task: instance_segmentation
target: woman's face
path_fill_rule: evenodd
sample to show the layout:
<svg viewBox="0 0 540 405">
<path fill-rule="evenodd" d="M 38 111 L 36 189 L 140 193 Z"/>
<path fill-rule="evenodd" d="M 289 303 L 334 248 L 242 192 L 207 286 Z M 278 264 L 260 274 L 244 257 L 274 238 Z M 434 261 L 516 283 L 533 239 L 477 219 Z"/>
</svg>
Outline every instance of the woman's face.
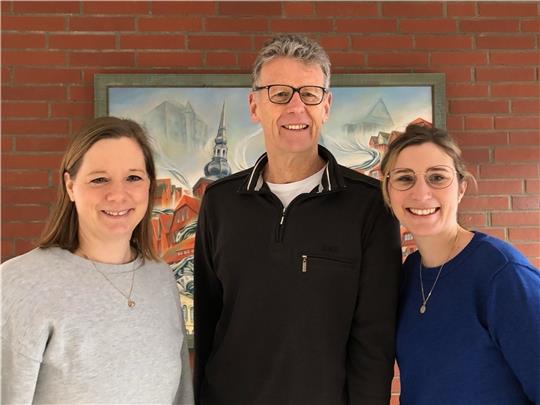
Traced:
<svg viewBox="0 0 540 405">
<path fill-rule="evenodd" d="M 124 239 L 129 242 L 134 229 L 144 216 L 148 207 L 150 181 L 147 174 L 144 156 L 140 146 L 132 139 L 125 137 L 115 139 L 111 138 L 98 141 L 89 149 L 83 157 L 82 163 L 77 174 L 73 179 L 68 173 L 64 173 L 64 179 L 70 199 L 75 203 L 79 222 L 79 237 L 81 244 L 96 241 L 117 241 Z"/>
<path fill-rule="evenodd" d="M 454 233 L 457 225 L 457 212 L 459 203 L 466 189 L 466 182 L 459 183 L 457 175 L 453 172 L 455 168 L 452 158 L 436 145 L 432 143 L 426 143 L 407 147 L 400 152 L 391 171 L 399 176 L 402 172 L 404 177 L 395 177 L 404 181 L 411 178 L 406 169 L 412 170 L 416 175 L 416 181 L 412 187 L 407 190 L 401 191 L 392 186 L 391 181 L 388 182 L 388 193 L 392 210 L 400 222 L 404 226 L 412 233 L 415 238 L 429 236 L 434 236 Z M 452 182 L 447 187 L 440 189 L 433 187 L 426 182 L 424 175 L 428 171 L 432 174 L 430 178 L 435 182 L 441 181 L 448 172 L 452 177 Z M 449 167 L 449 172 L 438 171 L 441 166 Z"/>
</svg>

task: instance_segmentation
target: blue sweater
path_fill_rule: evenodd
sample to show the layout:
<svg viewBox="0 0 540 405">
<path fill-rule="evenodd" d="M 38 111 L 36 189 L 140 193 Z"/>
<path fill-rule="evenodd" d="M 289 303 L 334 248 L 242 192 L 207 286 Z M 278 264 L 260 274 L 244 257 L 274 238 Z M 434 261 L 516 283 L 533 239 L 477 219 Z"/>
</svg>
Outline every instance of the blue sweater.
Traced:
<svg viewBox="0 0 540 405">
<path fill-rule="evenodd" d="M 419 277 L 419 252 L 412 253 L 404 263 L 405 279 L 402 293 L 397 336 L 397 356 L 401 379 L 401 405 L 521 405 L 540 404 L 540 272 L 531 265 L 524 256 L 509 244 L 481 233 L 475 233 L 474 237 L 461 253 L 445 265 L 423 315 L 418 312 L 422 301 Z M 422 273 L 425 293 L 429 292 L 437 274 L 438 268 L 424 268 Z"/>
</svg>

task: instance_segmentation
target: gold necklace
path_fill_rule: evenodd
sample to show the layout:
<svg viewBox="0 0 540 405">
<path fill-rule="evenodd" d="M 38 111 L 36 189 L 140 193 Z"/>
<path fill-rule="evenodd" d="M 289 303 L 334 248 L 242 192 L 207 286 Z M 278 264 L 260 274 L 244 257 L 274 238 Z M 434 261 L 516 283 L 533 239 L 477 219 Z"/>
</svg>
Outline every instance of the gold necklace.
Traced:
<svg viewBox="0 0 540 405">
<path fill-rule="evenodd" d="M 118 287 L 113 283 L 105 273 L 98 269 L 94 261 L 90 259 L 83 252 L 83 257 L 88 260 L 89 260 L 93 268 L 107 280 L 110 285 L 120 293 L 123 297 L 127 299 L 127 304 L 129 308 L 133 308 L 137 303 L 132 299 L 132 290 L 133 292 L 135 273 L 136 269 L 134 268 L 135 264 L 135 260 L 134 259 L 132 271 L 132 276 L 130 288 L 128 294 L 126 294 Z"/>
<path fill-rule="evenodd" d="M 422 303 L 419 309 L 420 314 L 424 314 L 427 309 L 427 303 L 430 298 L 444 266 L 449 260 L 456 246 L 460 230 L 458 229 L 454 241 L 452 249 L 451 249 L 447 258 L 445 262 L 440 266 L 435 280 L 426 297 L 424 290 L 422 274 L 422 261 L 420 256 L 419 267 L 419 274 L 421 290 L 422 298 Z"/>
</svg>

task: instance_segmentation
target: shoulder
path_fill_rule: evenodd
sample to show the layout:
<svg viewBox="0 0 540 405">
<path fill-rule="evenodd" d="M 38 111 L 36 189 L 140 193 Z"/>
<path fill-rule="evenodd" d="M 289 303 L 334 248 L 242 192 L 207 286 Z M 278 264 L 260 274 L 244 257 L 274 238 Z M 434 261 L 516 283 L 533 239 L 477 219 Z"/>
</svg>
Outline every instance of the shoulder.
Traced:
<svg viewBox="0 0 540 405">
<path fill-rule="evenodd" d="M 252 172 L 253 168 L 249 168 L 244 170 L 225 177 L 219 179 L 214 181 L 208 185 L 205 192 L 205 196 L 210 192 L 211 194 L 218 193 L 222 190 L 228 189 L 232 187 L 238 189 L 246 180 Z"/>
<path fill-rule="evenodd" d="M 338 169 L 341 174 L 345 180 L 346 184 L 348 185 L 364 187 L 369 190 L 373 190 L 375 192 L 380 193 L 381 187 L 381 183 L 378 179 L 365 175 L 354 170 L 338 164 Z"/>
</svg>

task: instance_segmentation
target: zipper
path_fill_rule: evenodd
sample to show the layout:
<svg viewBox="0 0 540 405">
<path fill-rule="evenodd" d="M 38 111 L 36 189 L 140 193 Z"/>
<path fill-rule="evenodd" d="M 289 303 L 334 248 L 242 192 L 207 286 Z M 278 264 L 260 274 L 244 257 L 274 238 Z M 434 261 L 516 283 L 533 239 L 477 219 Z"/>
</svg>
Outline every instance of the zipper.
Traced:
<svg viewBox="0 0 540 405">
<path fill-rule="evenodd" d="M 306 273 L 307 271 L 307 262 L 308 256 L 306 255 L 302 255 L 302 267 L 301 269 L 303 273 Z"/>
</svg>

